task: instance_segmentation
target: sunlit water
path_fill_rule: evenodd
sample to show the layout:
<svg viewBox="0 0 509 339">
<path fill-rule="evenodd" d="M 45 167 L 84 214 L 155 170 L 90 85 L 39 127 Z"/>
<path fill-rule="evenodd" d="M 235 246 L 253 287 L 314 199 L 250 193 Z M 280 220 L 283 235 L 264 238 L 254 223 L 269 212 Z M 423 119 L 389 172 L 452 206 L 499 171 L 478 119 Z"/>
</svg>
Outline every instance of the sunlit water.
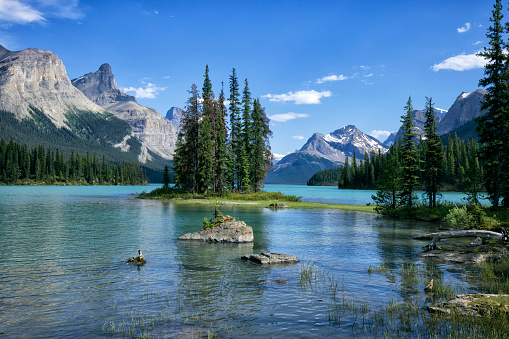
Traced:
<svg viewBox="0 0 509 339">
<path fill-rule="evenodd" d="M 341 320 L 342 326 L 332 326 L 328 317 L 329 307 L 328 298 L 320 289 L 304 288 L 299 282 L 301 264 L 278 267 L 263 267 L 240 260 L 241 255 L 269 251 L 296 255 L 305 263 L 311 263 L 339 281 L 345 296 L 375 309 L 391 301 L 405 301 L 407 295 L 394 279 L 381 275 L 368 275 L 367 267 L 385 264 L 392 268 L 408 263 L 420 264 L 422 260 L 416 257 L 424 242 L 411 239 L 412 235 L 436 229 L 433 224 L 393 220 L 371 214 L 332 210 L 273 210 L 265 208 L 223 206 L 222 213 L 232 215 L 253 227 L 255 240 L 253 244 L 217 244 L 180 242 L 175 239 L 184 233 L 200 230 L 204 217 L 213 217 L 211 207 L 177 205 L 162 202 L 136 199 L 128 194 L 150 190 L 146 187 L 49 187 L 41 186 L 19 187 L 0 186 L 0 336 L 12 338 L 45 337 L 123 337 L 127 334 L 119 329 L 135 316 L 157 324 L 148 333 L 155 337 L 172 336 L 181 337 L 206 336 L 208 331 L 223 337 L 350 337 L 354 316 L 344 315 Z M 127 258 L 134 255 L 138 249 L 142 249 L 148 264 L 139 268 L 124 264 Z M 447 273 L 454 279 L 459 273 Z M 345 195 L 344 200 L 357 199 Z"/>
</svg>

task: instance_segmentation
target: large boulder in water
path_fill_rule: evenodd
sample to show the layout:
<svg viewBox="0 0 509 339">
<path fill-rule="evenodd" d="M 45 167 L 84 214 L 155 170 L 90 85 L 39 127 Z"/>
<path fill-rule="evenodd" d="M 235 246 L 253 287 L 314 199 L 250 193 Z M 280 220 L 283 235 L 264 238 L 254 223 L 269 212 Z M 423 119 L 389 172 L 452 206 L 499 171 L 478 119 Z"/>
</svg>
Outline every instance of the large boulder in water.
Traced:
<svg viewBox="0 0 509 339">
<path fill-rule="evenodd" d="M 244 221 L 228 221 L 213 227 L 203 229 L 197 232 L 189 233 L 185 234 L 178 238 L 178 240 L 194 240 L 212 242 L 221 242 L 240 243 L 253 242 L 254 238 L 252 228 L 246 225 Z"/>
</svg>

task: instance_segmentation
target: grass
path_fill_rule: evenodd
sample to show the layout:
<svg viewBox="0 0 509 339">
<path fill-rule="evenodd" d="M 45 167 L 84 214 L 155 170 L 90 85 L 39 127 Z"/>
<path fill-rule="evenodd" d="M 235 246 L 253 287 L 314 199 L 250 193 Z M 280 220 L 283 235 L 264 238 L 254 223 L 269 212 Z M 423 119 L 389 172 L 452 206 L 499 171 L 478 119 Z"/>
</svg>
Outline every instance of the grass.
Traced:
<svg viewBox="0 0 509 339">
<path fill-rule="evenodd" d="M 291 209 L 332 209 L 370 213 L 375 213 L 375 206 L 367 205 L 349 205 L 326 203 L 322 203 L 302 202 L 300 197 L 289 195 L 285 195 L 279 192 L 265 192 L 247 193 L 243 194 L 239 193 L 226 193 L 222 195 L 214 193 L 203 194 L 201 193 L 184 193 L 169 189 L 159 188 L 151 192 L 140 194 L 137 198 L 144 199 L 152 199 L 156 200 L 169 201 L 176 204 L 194 205 L 213 204 L 217 202 L 225 204 L 232 204 L 237 206 L 254 207 L 268 207 L 269 204 L 275 202 L 288 205 Z"/>
</svg>

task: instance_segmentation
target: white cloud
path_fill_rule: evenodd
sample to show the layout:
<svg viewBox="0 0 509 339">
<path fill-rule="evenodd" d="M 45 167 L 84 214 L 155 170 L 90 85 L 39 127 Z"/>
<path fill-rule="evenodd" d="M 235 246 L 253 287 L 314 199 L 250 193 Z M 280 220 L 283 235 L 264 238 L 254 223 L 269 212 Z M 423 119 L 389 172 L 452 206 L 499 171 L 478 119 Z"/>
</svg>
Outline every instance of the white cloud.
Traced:
<svg viewBox="0 0 509 339">
<path fill-rule="evenodd" d="M 168 76 L 163 76 L 164 79 L 166 79 L 170 78 L 170 75 L 166 75 Z"/>
<path fill-rule="evenodd" d="M 375 75 L 372 73 L 368 74 L 363 76 L 366 77 L 371 77 Z"/>
<path fill-rule="evenodd" d="M 34 22 L 43 22 L 47 19 L 44 18 L 42 13 L 30 6 L 25 4 L 18 0 L 0 0 L 0 21 L 10 22 L 11 23 L 24 24 Z"/>
<path fill-rule="evenodd" d="M 125 87 L 121 89 L 125 92 L 135 92 L 134 96 L 137 98 L 145 98 L 152 99 L 156 97 L 159 93 L 159 91 L 162 91 L 166 89 L 166 87 L 158 87 L 152 83 L 148 83 L 145 88 L 139 87 L 138 88 L 132 87 Z"/>
<path fill-rule="evenodd" d="M 473 46 L 478 45 L 482 43 L 482 41 L 478 41 L 472 44 L 475 45 Z"/>
<path fill-rule="evenodd" d="M 271 94 L 261 95 L 265 98 L 269 98 L 270 101 L 279 102 L 293 101 L 296 105 L 303 104 L 319 104 L 321 103 L 320 99 L 324 97 L 330 97 L 333 93 L 329 91 L 325 91 L 319 92 L 312 90 L 307 91 L 303 90 L 304 91 L 293 92 L 289 92 L 286 94 Z"/>
<path fill-rule="evenodd" d="M 463 27 L 457 28 L 458 33 L 462 33 L 466 32 L 471 29 L 471 24 L 467 22 Z"/>
<path fill-rule="evenodd" d="M 274 121 L 283 122 L 299 118 L 304 118 L 309 116 L 308 114 L 300 113 L 288 112 L 290 113 L 277 114 L 269 116 L 270 119 Z"/>
<path fill-rule="evenodd" d="M 300 135 L 295 135 L 297 136 L 292 136 L 293 139 L 302 140 L 304 139 L 304 137 Z"/>
<path fill-rule="evenodd" d="M 339 81 L 348 79 L 348 77 L 347 77 L 342 74 L 338 75 L 333 75 L 325 76 L 317 80 L 316 83 L 322 83 L 332 81 Z"/>
<path fill-rule="evenodd" d="M 467 55 L 463 54 L 451 57 L 439 63 L 432 66 L 431 68 L 436 72 L 443 69 L 462 71 L 478 68 L 483 68 L 487 63 L 486 59 L 477 55 L 477 53 L 472 54 Z"/>
<path fill-rule="evenodd" d="M 372 131 L 371 131 L 370 135 L 376 138 L 376 139 L 380 139 L 380 137 L 384 137 L 386 138 L 393 132 L 381 130 L 374 130 Z"/>
</svg>

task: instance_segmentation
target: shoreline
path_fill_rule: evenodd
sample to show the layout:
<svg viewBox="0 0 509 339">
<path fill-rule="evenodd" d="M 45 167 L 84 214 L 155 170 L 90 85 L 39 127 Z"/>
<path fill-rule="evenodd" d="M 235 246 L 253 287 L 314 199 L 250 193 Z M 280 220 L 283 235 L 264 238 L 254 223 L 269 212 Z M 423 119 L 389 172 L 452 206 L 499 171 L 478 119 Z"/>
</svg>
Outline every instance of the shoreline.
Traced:
<svg viewBox="0 0 509 339">
<path fill-rule="evenodd" d="M 269 205 L 275 201 L 271 200 L 260 200 L 250 201 L 230 199 L 223 199 L 219 198 L 215 199 L 190 199 L 174 198 L 170 199 L 160 198 L 151 198 L 138 196 L 137 198 L 141 199 L 156 200 L 178 204 L 189 205 L 204 205 L 202 204 L 214 205 L 217 201 L 220 205 L 252 207 L 266 208 L 270 208 Z M 328 203 L 302 202 L 293 202 L 282 200 L 278 200 L 277 203 L 283 203 L 288 205 L 288 209 L 332 209 L 350 211 L 369 213 L 376 213 L 374 209 L 375 205 L 352 205 Z"/>
</svg>

